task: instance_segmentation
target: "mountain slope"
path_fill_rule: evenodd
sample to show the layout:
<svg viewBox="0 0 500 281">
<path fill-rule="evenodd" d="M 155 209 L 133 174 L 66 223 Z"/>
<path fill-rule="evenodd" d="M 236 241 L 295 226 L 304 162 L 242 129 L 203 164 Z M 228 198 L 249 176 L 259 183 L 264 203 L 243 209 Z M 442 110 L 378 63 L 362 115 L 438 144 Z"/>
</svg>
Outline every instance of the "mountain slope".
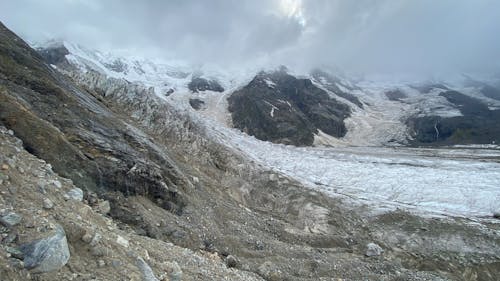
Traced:
<svg viewBox="0 0 500 281">
<path fill-rule="evenodd" d="M 2 87 L 0 120 L 24 140 L 25 147 L 34 154 L 49 161 L 58 173 L 81 183 L 83 188 L 97 192 L 105 187 L 131 194 L 149 195 L 153 199 L 159 198 L 164 201 L 165 207 L 174 211 L 180 211 L 183 205 L 181 195 L 177 196 L 176 188 L 186 185 L 187 181 L 165 151 L 160 151 L 154 144 L 143 138 L 140 132 L 131 125 L 124 122 L 97 99 L 43 63 L 42 58 L 27 45 L 2 27 L 0 51 L 1 55 L 0 76 Z M 147 163 L 151 169 L 141 168 Z M 61 152 L 65 157 L 58 157 Z"/>
</svg>

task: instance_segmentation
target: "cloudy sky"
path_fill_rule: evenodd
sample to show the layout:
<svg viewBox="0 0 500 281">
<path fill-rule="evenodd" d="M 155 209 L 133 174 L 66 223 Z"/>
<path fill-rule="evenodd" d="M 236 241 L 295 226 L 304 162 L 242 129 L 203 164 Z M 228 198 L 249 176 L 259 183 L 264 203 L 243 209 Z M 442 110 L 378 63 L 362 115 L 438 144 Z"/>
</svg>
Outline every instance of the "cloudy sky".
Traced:
<svg viewBox="0 0 500 281">
<path fill-rule="evenodd" d="M 104 50 L 127 50 L 143 56 L 185 60 L 195 63 L 212 63 L 235 66 L 253 62 L 284 64 L 295 67 L 327 66 L 348 72 L 369 73 L 414 72 L 430 73 L 451 72 L 492 72 L 500 70 L 500 1 L 496 0 L 240 0 L 138 0 L 0 0 L 0 20 L 24 38 L 33 41 L 41 41 L 53 38 L 65 39 L 89 47 Z"/>
</svg>

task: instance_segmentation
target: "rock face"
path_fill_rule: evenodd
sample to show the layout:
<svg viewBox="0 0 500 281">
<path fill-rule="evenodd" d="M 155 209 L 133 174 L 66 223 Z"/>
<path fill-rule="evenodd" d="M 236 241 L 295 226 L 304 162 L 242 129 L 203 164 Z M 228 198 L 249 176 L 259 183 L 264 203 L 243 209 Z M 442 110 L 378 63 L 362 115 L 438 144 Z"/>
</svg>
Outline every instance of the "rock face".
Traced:
<svg viewBox="0 0 500 281">
<path fill-rule="evenodd" d="M 38 49 L 38 53 L 42 56 L 47 63 L 55 65 L 63 63 L 67 63 L 65 56 L 69 54 L 69 52 L 66 47 L 62 44 L 55 44 L 55 45 L 45 48 Z"/>
<path fill-rule="evenodd" d="M 77 86 L 70 80 L 47 65 L 41 56 L 14 34 L 0 24 L 0 123 L 13 130 L 24 142 L 24 146 L 27 150 L 52 164 L 56 172 L 77 182 L 80 188 L 100 192 L 112 190 L 120 191 L 127 195 L 141 194 L 151 198 L 173 212 L 181 212 L 184 205 L 181 191 L 187 180 L 171 159 L 166 150 L 159 150 L 157 146 L 145 138 L 143 133 L 133 125 L 124 121 L 119 114 L 108 109 L 97 94 Z M 54 59 L 66 52 L 52 50 L 47 53 L 48 59 Z M 142 93 L 149 93 L 150 89 L 141 89 Z"/>
<path fill-rule="evenodd" d="M 234 126 L 259 139 L 278 143 L 298 145 L 311 145 L 314 140 L 314 136 L 319 130 L 336 137 L 343 137 L 347 131 L 343 120 L 350 115 L 350 108 L 332 98 L 323 90 L 314 85 L 310 79 L 298 79 L 291 75 L 287 74 L 285 69 L 271 73 L 261 72 L 246 86 L 232 94 L 228 100 Z"/>
<path fill-rule="evenodd" d="M 189 99 L 189 103 L 193 109 L 199 110 L 200 109 L 205 105 L 205 102 L 199 99 Z"/>
<path fill-rule="evenodd" d="M 64 266 L 68 261 L 70 257 L 70 254 L 66 237 L 64 230 L 61 226 L 57 226 L 56 229 L 55 234 L 46 238 L 35 241 L 21 246 L 20 249 L 24 256 L 24 263 L 25 267 L 35 273 L 43 273 L 57 270 Z"/>
<path fill-rule="evenodd" d="M 398 89 L 395 90 L 387 91 L 385 94 L 388 99 L 392 101 L 401 101 L 401 99 L 403 99 L 407 97 L 405 93 Z"/>
<path fill-rule="evenodd" d="M 218 81 L 213 79 L 207 79 L 200 77 L 193 77 L 191 81 L 189 82 L 188 86 L 189 90 L 190 90 L 195 93 L 206 91 L 223 92 L 224 88 L 220 85 Z"/>
<path fill-rule="evenodd" d="M 490 99 L 500 100 L 500 87 L 496 87 L 489 85 L 483 85 L 481 89 L 481 93 L 487 97 L 492 98 Z"/>
<path fill-rule="evenodd" d="M 412 132 L 414 139 L 413 143 L 418 144 L 460 144 L 481 143 L 485 144 L 496 143 L 500 143 L 500 126 L 498 126 L 500 119 L 500 110 L 490 110 L 484 102 L 456 91 L 445 91 L 439 95 L 443 97 L 460 110 L 462 116 L 449 117 L 433 116 L 427 116 L 411 118 L 407 122 Z"/>
</svg>

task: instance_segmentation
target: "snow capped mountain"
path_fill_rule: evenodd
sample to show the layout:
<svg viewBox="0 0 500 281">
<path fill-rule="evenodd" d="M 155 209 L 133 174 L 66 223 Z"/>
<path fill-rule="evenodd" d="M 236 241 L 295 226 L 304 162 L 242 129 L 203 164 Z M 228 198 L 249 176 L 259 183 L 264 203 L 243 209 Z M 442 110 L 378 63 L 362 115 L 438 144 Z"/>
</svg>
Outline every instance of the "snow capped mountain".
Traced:
<svg viewBox="0 0 500 281">
<path fill-rule="evenodd" d="M 169 94 L 168 91 L 181 92 L 189 92 L 188 84 L 195 78 L 199 78 L 216 81 L 225 89 L 231 89 L 243 83 L 250 78 L 253 73 L 243 72 L 234 72 L 228 73 L 215 66 L 198 66 L 179 61 L 167 61 L 157 60 L 153 61 L 147 58 L 137 57 L 132 55 L 120 56 L 113 53 L 105 53 L 98 51 L 89 49 L 79 45 L 64 41 L 53 41 L 42 44 L 32 44 L 36 49 L 43 50 L 48 54 L 57 54 L 61 55 L 73 66 L 83 72 L 90 71 L 96 71 L 109 77 L 125 80 L 131 82 L 140 83 L 148 87 L 154 87 L 156 93 L 160 96 Z"/>
<path fill-rule="evenodd" d="M 405 145 L 429 137 L 433 143 L 446 133 L 455 138 L 453 128 L 471 116 L 469 111 L 492 116 L 491 120 L 495 120 L 494 114 L 500 105 L 496 92 L 490 89 L 487 96 L 482 91 L 488 84 L 478 82 L 474 85 L 415 81 L 409 82 L 352 81 L 318 70 L 301 75 L 284 68 L 258 72 L 248 71 L 239 76 L 212 69 L 194 67 L 179 63 L 161 63 L 130 57 L 114 57 L 66 43 L 61 45 L 66 51 L 51 52 L 64 55 L 67 65 L 53 56 L 44 55 L 59 62 L 54 66 L 64 72 L 73 68 L 73 75 L 81 76 L 88 72 L 96 72 L 103 76 L 140 84 L 147 88 L 160 100 L 186 113 L 205 127 L 214 139 L 265 166 L 296 178 L 311 188 L 323 191 L 332 196 L 345 196 L 372 203 L 382 208 L 402 207 L 445 214 L 485 216 L 500 208 L 500 195 L 495 184 L 500 181 L 500 165 L 490 162 L 500 155 L 497 150 L 453 150 L 448 153 L 429 150 L 416 150 L 401 148 L 397 151 L 376 146 L 389 145 Z M 301 148 L 263 142 L 258 139 L 298 145 L 314 145 L 320 148 Z M 345 132 L 336 134 L 328 122 L 337 122 L 336 129 L 345 126 Z M 303 134 L 303 139 L 289 142 L 289 138 Z M 460 156 L 461 153 L 478 155 L 471 158 Z M 483 192 L 478 193 L 469 187 L 473 185 Z M 356 150 L 344 147 L 365 146 Z M 437 182 L 441 192 L 435 191 Z M 322 146 L 340 147 L 334 149 Z M 484 159 L 489 164 L 481 164 Z M 51 47 L 44 50 L 58 49 Z"/>
<path fill-rule="evenodd" d="M 494 116 L 500 107 L 500 93 L 494 82 L 479 82 L 465 76 L 459 83 L 456 78 L 453 83 L 417 81 L 384 81 L 378 77 L 378 81 L 360 80 L 356 82 L 318 70 L 307 73 L 295 73 L 287 69 L 280 69 L 298 78 L 312 81 L 312 87 L 326 93 L 341 106 L 346 104 L 350 109 L 339 125 L 345 126 L 346 133 L 339 135 L 317 127 L 309 134 L 307 144 L 335 146 L 375 146 L 393 144 L 422 144 L 436 142 L 445 144 L 466 143 L 485 143 L 498 142 L 496 131 L 493 135 L 470 139 L 455 136 L 456 131 L 467 126 L 459 119 L 464 117 L 461 109 L 463 105 L 454 103 L 450 95 L 444 93 L 455 91 L 455 95 L 470 97 L 470 101 L 477 100 L 487 106 Z M 194 66 L 187 63 L 176 61 L 165 62 L 129 56 L 118 56 L 112 53 L 106 54 L 66 42 L 53 42 L 37 46 L 47 59 L 62 68 L 61 61 L 65 60 L 66 64 L 82 72 L 95 71 L 109 77 L 142 84 L 146 87 L 152 87 L 155 94 L 166 101 L 186 110 L 194 106 L 201 115 L 209 117 L 229 127 L 236 126 L 234 112 L 230 114 L 227 100 L 234 92 L 245 87 L 261 71 L 257 69 L 242 69 L 238 71 L 231 71 L 212 66 Z M 281 116 L 287 110 L 279 110 L 280 105 L 292 102 L 284 99 L 273 101 L 271 97 L 261 97 L 263 103 L 262 110 L 247 118 L 259 119 L 273 113 L 266 122 L 286 124 L 289 117 Z M 277 85 L 270 75 L 265 80 L 265 88 L 286 87 L 291 85 Z M 440 129 L 450 132 L 432 137 Z M 261 73 L 272 73 L 277 70 L 267 70 Z M 240 129 L 249 130 L 241 124 Z M 270 139 L 263 135 L 259 139 Z"/>
</svg>

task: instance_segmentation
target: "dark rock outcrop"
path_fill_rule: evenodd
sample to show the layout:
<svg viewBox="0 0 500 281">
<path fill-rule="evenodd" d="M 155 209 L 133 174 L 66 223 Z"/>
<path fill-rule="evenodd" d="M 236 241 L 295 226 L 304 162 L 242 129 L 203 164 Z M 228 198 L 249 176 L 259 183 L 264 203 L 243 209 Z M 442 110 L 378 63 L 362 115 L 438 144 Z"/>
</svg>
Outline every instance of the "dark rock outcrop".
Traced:
<svg viewBox="0 0 500 281">
<path fill-rule="evenodd" d="M 500 88 L 491 86 L 492 85 L 484 85 L 480 90 L 483 95 L 492 99 L 499 100 L 500 100 Z"/>
<path fill-rule="evenodd" d="M 448 117 L 434 116 L 427 116 L 411 118 L 407 121 L 408 126 L 412 129 L 414 139 L 413 144 L 468 144 L 477 143 L 481 144 L 500 143 L 500 126 L 498 126 L 500 119 L 500 110 L 490 110 L 486 104 L 479 100 L 455 91 L 447 91 L 440 94 L 459 109 L 463 116 Z"/>
<path fill-rule="evenodd" d="M 466 76 L 465 86 L 471 87 L 478 88 L 483 95 L 489 98 L 497 100 L 500 100 L 500 84 L 496 83 L 497 84 L 490 84 L 480 81 L 476 80 L 471 77 Z"/>
<path fill-rule="evenodd" d="M 206 91 L 223 92 L 224 88 L 219 84 L 219 82 L 213 79 L 207 79 L 200 77 L 193 77 L 191 81 L 188 84 L 188 89 L 195 93 Z"/>
<path fill-rule="evenodd" d="M 68 49 L 62 44 L 55 44 L 55 45 L 45 48 L 41 48 L 37 50 L 37 51 L 43 58 L 47 63 L 55 65 L 67 62 L 66 57 L 69 53 Z"/>
<path fill-rule="evenodd" d="M 259 139 L 279 143 L 298 145 L 313 145 L 314 135 L 318 133 L 318 129 L 335 137 L 343 137 L 347 131 L 343 120 L 350 115 L 350 108 L 332 98 L 323 90 L 314 85 L 309 79 L 298 79 L 282 70 L 270 73 L 261 72 L 246 86 L 232 94 L 228 100 L 234 126 Z"/>
<path fill-rule="evenodd" d="M 198 110 L 202 108 L 205 104 L 205 102 L 199 99 L 189 99 L 189 103 L 192 108 L 196 110 Z"/>
<path fill-rule="evenodd" d="M 401 99 L 403 99 L 407 97 L 407 96 L 404 92 L 399 89 L 395 89 L 387 92 L 385 94 L 388 99 L 392 101 L 401 101 Z"/>
</svg>

